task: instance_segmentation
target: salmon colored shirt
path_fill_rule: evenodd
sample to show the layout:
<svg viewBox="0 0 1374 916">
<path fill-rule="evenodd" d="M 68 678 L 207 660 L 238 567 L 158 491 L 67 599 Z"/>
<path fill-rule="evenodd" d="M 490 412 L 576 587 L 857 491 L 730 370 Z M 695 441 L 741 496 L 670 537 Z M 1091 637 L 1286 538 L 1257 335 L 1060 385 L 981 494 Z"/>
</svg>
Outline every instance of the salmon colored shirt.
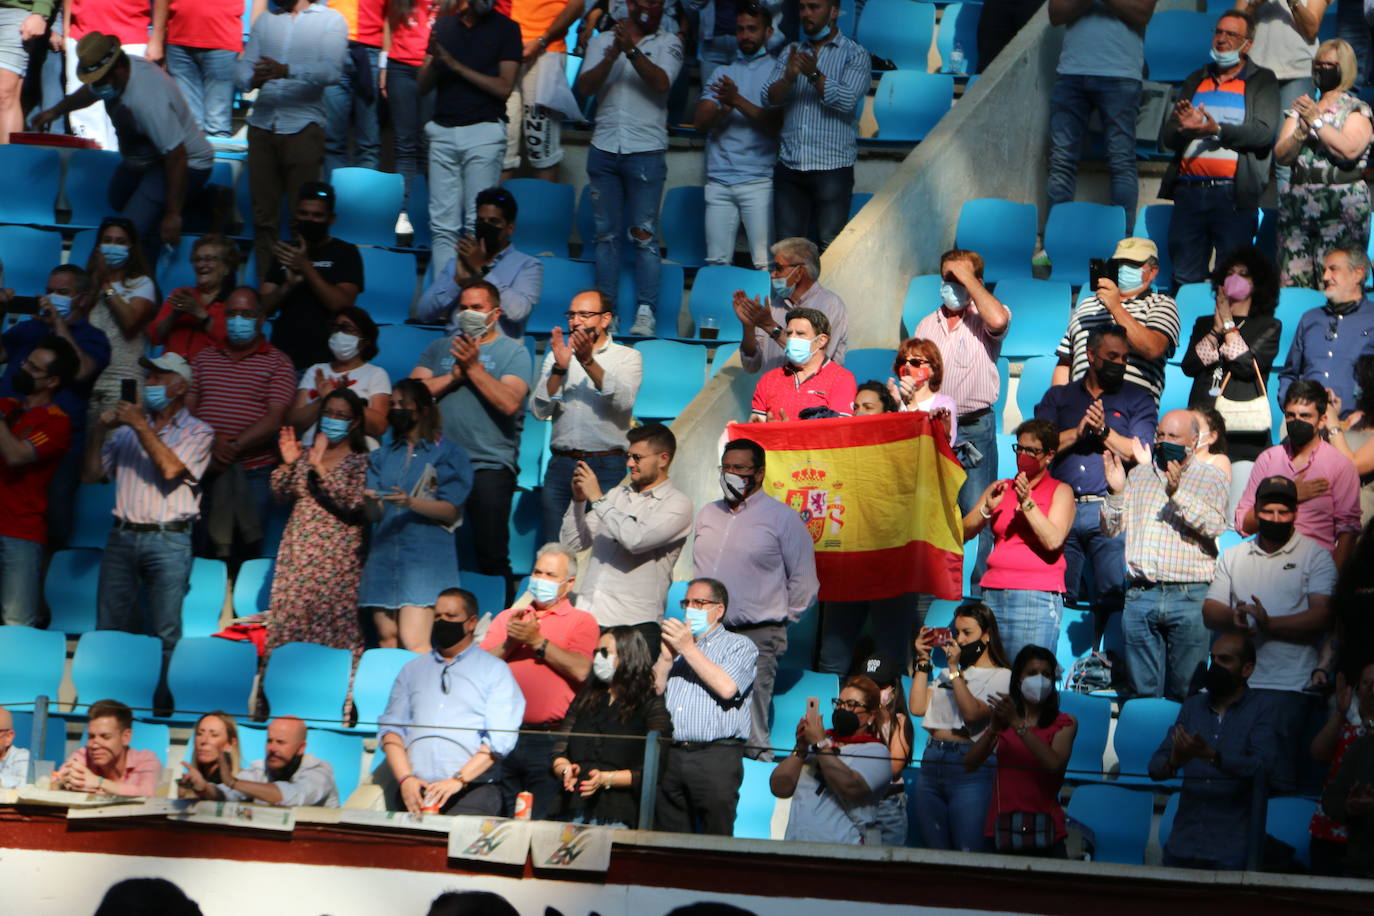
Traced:
<svg viewBox="0 0 1374 916">
<path fill-rule="evenodd" d="M 537 657 L 534 648 L 517 642 L 508 647 L 505 659 L 525 698 L 524 725 L 551 725 L 562 720 L 582 682 L 559 673 L 544 660 Z M 576 608 L 565 598 L 538 618 L 541 634 L 552 644 L 590 659 L 597 648 L 601 631 L 594 615 Z M 491 650 L 507 640 L 507 624 L 512 616 L 525 610 L 512 608 L 501 612 L 492 622 L 481 645 L 482 650 Z"/>
<path fill-rule="evenodd" d="M 82 745 L 72 754 L 65 765 L 80 764 L 87 767 L 98 776 L 105 779 L 105 790 L 112 794 L 147 797 L 155 796 L 162 767 L 157 755 L 151 751 L 131 749 L 126 750 L 125 762 L 122 772 L 118 772 L 113 768 L 103 769 L 88 764 L 87 746 Z"/>
</svg>

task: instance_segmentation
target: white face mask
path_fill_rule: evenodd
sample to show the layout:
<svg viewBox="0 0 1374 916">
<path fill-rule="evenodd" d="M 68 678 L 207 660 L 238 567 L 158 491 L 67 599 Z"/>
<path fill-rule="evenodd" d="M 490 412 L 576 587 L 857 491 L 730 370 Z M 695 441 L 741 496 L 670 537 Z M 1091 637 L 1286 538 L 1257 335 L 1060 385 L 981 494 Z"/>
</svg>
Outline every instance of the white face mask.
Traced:
<svg viewBox="0 0 1374 916">
<path fill-rule="evenodd" d="M 594 675 L 600 680 L 604 682 L 609 683 L 613 676 L 616 669 L 616 660 L 598 651 L 593 657 L 592 664 L 592 670 Z"/>
<path fill-rule="evenodd" d="M 1028 701 L 1034 703 L 1041 703 L 1053 692 L 1054 688 L 1053 682 L 1046 676 L 1042 674 L 1038 674 L 1025 677 L 1021 681 L 1021 689 L 1023 697 Z"/>
<path fill-rule="evenodd" d="M 751 483 L 750 479 L 733 473 L 722 472 L 720 476 L 720 485 L 725 498 L 729 501 L 738 501 L 744 498 Z"/>
<path fill-rule="evenodd" d="M 328 344 L 332 354 L 340 361 L 347 361 L 353 359 L 358 353 L 360 349 L 360 337 L 340 331 L 332 334 L 328 340 Z"/>
</svg>

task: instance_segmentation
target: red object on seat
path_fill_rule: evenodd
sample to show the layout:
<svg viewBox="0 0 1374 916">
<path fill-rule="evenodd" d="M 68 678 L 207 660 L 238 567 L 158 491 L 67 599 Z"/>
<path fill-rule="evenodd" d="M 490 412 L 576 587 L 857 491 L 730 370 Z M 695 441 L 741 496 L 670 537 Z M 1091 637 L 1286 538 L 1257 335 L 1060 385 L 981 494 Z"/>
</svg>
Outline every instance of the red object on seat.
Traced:
<svg viewBox="0 0 1374 916">
<path fill-rule="evenodd" d="M 265 624 L 235 624 L 227 627 L 222 631 L 213 635 L 222 638 L 240 641 L 250 641 L 255 647 L 259 657 L 265 656 L 267 636 Z"/>
<path fill-rule="evenodd" d="M 101 149 L 100 145 L 92 139 L 63 134 L 32 132 L 12 132 L 10 136 L 10 143 L 45 146 L 92 149 Z"/>
</svg>

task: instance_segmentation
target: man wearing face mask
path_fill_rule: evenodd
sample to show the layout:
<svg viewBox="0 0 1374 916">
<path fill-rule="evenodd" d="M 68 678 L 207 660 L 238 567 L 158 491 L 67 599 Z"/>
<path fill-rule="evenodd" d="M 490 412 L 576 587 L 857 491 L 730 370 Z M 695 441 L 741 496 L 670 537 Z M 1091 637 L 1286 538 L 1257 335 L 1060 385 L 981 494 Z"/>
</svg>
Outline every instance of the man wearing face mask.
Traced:
<svg viewBox="0 0 1374 916">
<path fill-rule="evenodd" d="M 1122 608 L 1124 593 L 1124 536 L 1105 537 L 1100 528 L 1100 514 L 1109 491 L 1103 471 L 1103 452 L 1109 449 L 1122 461 L 1134 461 L 1135 449 L 1152 438 L 1158 417 L 1156 403 L 1142 387 L 1124 385 L 1128 346 L 1125 329 L 1111 325 L 1095 329 L 1088 335 L 1088 372 L 1080 381 L 1050 388 L 1035 409 L 1034 417 L 1051 421 L 1060 430 L 1058 451 L 1050 475 L 1072 487 L 1076 503 L 1075 520 L 1064 543 L 1066 602 L 1077 602 L 1084 563 L 1092 565 L 1094 592 L 1091 605 L 1102 621 Z"/>
<path fill-rule="evenodd" d="M 1282 442 L 1267 449 L 1257 457 L 1235 514 L 1235 526 L 1242 534 L 1249 535 L 1259 530 L 1257 490 L 1261 482 L 1276 475 L 1292 479 L 1297 487 L 1297 530 L 1331 553 L 1339 570 L 1353 553 L 1361 528 L 1359 493 L 1360 479 L 1353 462 L 1325 439 L 1328 392 L 1318 382 L 1302 379 L 1289 386 L 1283 399 L 1287 438 Z"/>
<path fill-rule="evenodd" d="M 693 578 L 681 603 L 685 620 L 668 619 L 663 622 L 662 646 L 654 668 L 655 686 L 664 699 L 673 722 L 673 742 L 667 752 L 658 789 L 655 829 L 683 833 L 695 832 L 731 836 L 743 773 L 742 757 L 750 730 L 753 682 L 757 651 L 749 637 L 726 630 L 722 622 L 731 598 L 726 586 L 712 578 Z"/>
<path fill-rule="evenodd" d="M 340 802 L 331 764 L 307 753 L 307 726 L 301 719 L 293 716 L 283 716 L 273 720 L 266 729 L 265 757 L 246 766 L 215 790 L 215 794 L 225 800 L 281 806 L 304 806 L 339 807 Z M 220 772 L 230 772 L 226 761 Z"/>
<path fill-rule="evenodd" d="M 1258 654 L 1249 687 L 1269 701 L 1269 715 L 1279 746 L 1272 764 L 1271 786 L 1275 792 L 1290 793 L 1296 789 L 1296 773 L 1307 757 L 1307 727 L 1317 710 L 1314 696 L 1304 692 L 1318 663 L 1317 643 L 1332 625 L 1330 598 L 1336 585 L 1337 569 L 1325 547 L 1295 530 L 1300 498 L 1298 484 L 1289 476 L 1272 475 L 1259 482 L 1255 492 L 1258 537 L 1231 547 L 1221 557 L 1203 609 L 1209 628 L 1226 633 L 1242 633 L 1253 638 Z"/>
<path fill-rule="evenodd" d="M 1328 301 L 1326 305 L 1308 310 L 1300 319 L 1284 364 L 1279 373 L 1278 399 L 1283 404 L 1289 387 L 1300 379 L 1312 380 L 1333 393 L 1338 400 L 1340 413 L 1343 418 L 1355 409 L 1357 401 L 1354 378 L 1351 368 L 1361 356 L 1374 352 L 1374 303 L 1365 295 L 1364 286 L 1370 275 L 1370 264 L 1363 247 L 1333 250 L 1325 256 L 1321 277 L 1321 288 Z"/>
<path fill-rule="evenodd" d="M 532 815 L 535 820 L 544 820 L 561 787 L 549 768 L 555 737 L 553 733 L 566 714 L 580 686 L 590 673 L 600 634 L 596 619 L 589 613 L 574 607 L 569 596 L 575 579 L 576 557 L 557 543 L 547 543 L 537 553 L 529 579 L 530 605 L 504 609 L 490 624 L 480 646 L 507 663 L 525 698 L 523 730 L 513 751 L 503 760 L 501 784 L 504 815 L 512 816 L 518 792 L 529 791 L 534 795 Z"/>
<path fill-rule="evenodd" d="M 192 525 L 200 511 L 202 478 L 210 464 L 215 433 L 210 424 L 193 416 L 185 404 L 193 377 L 191 367 L 181 355 L 167 353 L 154 360 L 139 360 L 147 373 L 142 405 L 122 401 L 96 421 L 111 431 L 99 453 L 87 454 L 86 480 L 113 480 L 115 487 L 114 522 L 101 557 L 100 583 L 96 604 L 98 628 L 138 633 L 152 632 L 162 640 L 165 659 L 181 637 L 182 603 L 187 591 L 192 563 Z M 146 593 L 147 621 L 143 617 L 140 593 Z"/>
<path fill-rule="evenodd" d="M 1162 183 L 1160 196 L 1174 201 L 1169 230 L 1169 252 L 1174 268 L 1172 288 L 1206 280 L 1214 252 L 1220 257 L 1253 239 L 1257 227 L 1259 202 L 1269 182 L 1271 153 L 1279 120 L 1278 84 L 1273 72 L 1255 64 L 1248 56 L 1254 32 L 1254 18 L 1238 10 L 1227 10 L 1216 23 L 1211 46 L 1212 63 L 1192 73 L 1183 84 L 1181 95 L 1163 128 L 1160 142 L 1175 153 Z"/>
<path fill-rule="evenodd" d="M 797 512 L 761 490 L 765 472 L 765 449 L 750 439 L 738 439 L 727 442 L 722 453 L 720 482 L 723 498 L 707 505 L 696 516 L 692 574 L 698 578 L 708 576 L 723 582 L 733 598 L 724 620 L 726 628 L 749 637 L 757 651 L 749 757 L 772 761 L 768 716 L 777 664 L 787 649 L 787 628 L 811 606 L 818 592 L 813 540 Z"/>
<path fill-rule="evenodd" d="M 787 364 L 786 348 L 789 340 L 786 330 L 787 314 L 794 308 L 813 309 L 825 315 L 831 326 L 825 350 L 830 359 L 842 365 L 847 351 L 847 307 L 838 295 L 819 284 L 820 260 L 819 248 L 810 239 L 796 237 L 781 239 L 771 247 L 773 262 L 767 266 L 771 277 L 772 295 L 767 308 L 757 298 L 750 300 L 741 289 L 734 292 L 733 307 L 742 324 L 740 352 L 742 368 L 748 373 L 761 373 Z"/>
<path fill-rule="evenodd" d="M 1126 238 L 1119 243 L 1107 265 L 1110 276 L 1099 277 L 1095 291 L 1084 290 L 1085 296 L 1073 310 L 1067 329 L 1055 352 L 1058 362 L 1052 377 L 1052 384 L 1061 385 L 1082 377 L 1087 371 L 1087 336 L 1095 326 L 1118 325 L 1125 329 L 1130 352 L 1124 382 L 1146 388 L 1158 403 L 1164 384 L 1164 365 L 1178 343 L 1180 328 L 1177 305 L 1170 296 L 1152 290 L 1152 285 L 1159 272 L 1156 243 L 1146 238 Z"/>
<path fill-rule="evenodd" d="M 335 220 L 333 187 L 325 183 L 312 180 L 300 186 L 296 196 L 292 241 L 274 241 L 272 255 L 261 289 L 263 305 L 267 315 L 275 315 L 271 343 L 289 356 L 298 371 L 331 359 L 329 339 L 335 314 L 352 305 L 364 288 L 364 268 L 356 245 L 331 237 L 329 228 Z"/>
<path fill-rule="evenodd" d="M 14 376 L 15 397 L 0 398 L 0 504 L 6 507 L 0 518 L 0 619 L 6 624 L 32 626 L 37 622 L 43 554 L 47 541 L 48 489 L 61 459 L 70 446 L 71 420 L 54 402 L 55 394 L 74 379 L 77 362 L 74 349 L 63 339 L 50 335 L 29 353 Z"/>
<path fill-rule="evenodd" d="M 826 407 L 843 417 L 849 415 L 857 388 L 854 375 L 826 355 L 830 326 L 825 315 L 813 309 L 797 307 L 785 315 L 787 341 L 785 350 L 787 363 L 765 373 L 756 385 L 751 404 L 750 422 L 761 422 L 799 419 L 802 411 L 812 407 Z"/>
<path fill-rule="evenodd" d="M 504 188 L 495 187 L 482 190 L 476 197 L 476 222 L 473 235 L 459 237 L 457 256 L 435 270 L 433 282 L 421 295 L 414 309 L 417 320 L 428 323 L 446 323 L 449 334 L 457 332 L 458 298 L 463 282 L 470 279 L 484 279 L 496 286 L 501 296 L 500 328 L 506 336 L 521 340 L 527 319 L 542 291 L 543 265 L 541 260 L 516 249 L 511 243 L 515 230 L 518 208 L 515 196 Z"/>
<path fill-rule="evenodd" d="M 1165 696 L 1178 702 L 1186 698 L 1207 657 L 1207 635 L 1201 608 L 1216 567 L 1216 539 L 1227 527 L 1225 512 L 1229 487 L 1223 470 L 1192 458 L 1200 432 L 1194 413 L 1177 409 L 1164 415 L 1157 427 L 1152 455 L 1141 448 L 1136 455 L 1137 465 L 1127 476 L 1124 461 L 1110 448 L 1102 453 L 1103 470 L 1109 492 L 1100 514 L 1101 534 L 1112 538 L 1125 531 L 1126 590 L 1122 625 L 1128 669 L 1134 696 Z"/>
<path fill-rule="evenodd" d="M 1176 819 L 1164 849 L 1163 865 L 1221 871 L 1245 870 L 1252 829 L 1259 827 L 1251 822 L 1253 778 L 1264 779 L 1279 745 L 1270 724 L 1270 707 L 1247 686 L 1256 666 L 1256 646 L 1246 635 L 1230 633 L 1218 637 L 1211 647 L 1211 663 L 1206 675 L 1206 691 L 1185 699 L 1175 723 L 1149 762 L 1149 775 L 1156 780 L 1172 779 L 1182 770 L 1183 782 Z"/>
<path fill-rule="evenodd" d="M 379 723 L 378 740 L 395 782 L 386 789 L 387 809 L 420 814 L 423 808 L 445 814 L 497 815 L 501 810 L 500 761 L 514 749 L 526 702 L 508 664 L 478 647 L 473 639 L 480 611 L 474 594 L 461 588 L 448 588 L 437 597 L 432 635 L 433 651 L 409 661 L 399 673 Z"/>
</svg>

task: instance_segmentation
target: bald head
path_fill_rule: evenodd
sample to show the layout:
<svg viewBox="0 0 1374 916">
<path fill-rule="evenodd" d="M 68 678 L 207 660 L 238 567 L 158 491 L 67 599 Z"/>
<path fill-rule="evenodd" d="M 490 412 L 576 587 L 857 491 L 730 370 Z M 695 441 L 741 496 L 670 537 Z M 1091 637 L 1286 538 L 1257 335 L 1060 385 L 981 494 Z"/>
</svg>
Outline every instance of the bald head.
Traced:
<svg viewBox="0 0 1374 916">
<path fill-rule="evenodd" d="M 297 757 L 303 750 L 306 742 L 307 730 L 303 720 L 293 716 L 278 717 L 270 723 L 267 730 L 266 753 L 266 762 L 269 769 L 275 770 L 280 769 Z"/>
<path fill-rule="evenodd" d="M 7 708 L 0 706 L 0 757 L 7 753 L 14 740 L 15 736 L 13 729 L 13 716 Z"/>
<path fill-rule="evenodd" d="M 1174 443 L 1184 447 L 1190 455 L 1195 448 L 1200 431 L 1200 427 L 1195 413 L 1186 409 L 1178 409 L 1167 412 L 1159 421 L 1156 431 L 1156 443 Z"/>
</svg>

